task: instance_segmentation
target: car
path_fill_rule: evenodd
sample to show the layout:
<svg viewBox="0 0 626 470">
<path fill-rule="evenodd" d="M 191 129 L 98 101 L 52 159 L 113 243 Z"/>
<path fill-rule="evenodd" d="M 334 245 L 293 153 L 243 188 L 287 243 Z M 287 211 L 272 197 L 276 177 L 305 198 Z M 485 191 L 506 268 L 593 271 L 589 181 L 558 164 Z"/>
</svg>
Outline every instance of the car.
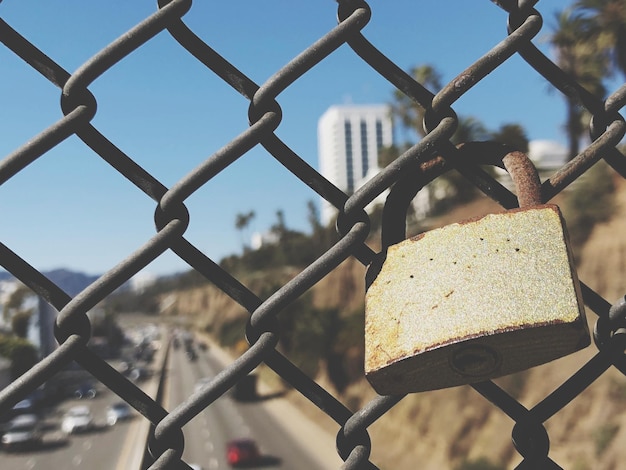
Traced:
<svg viewBox="0 0 626 470">
<path fill-rule="evenodd" d="M 261 456 L 258 446 L 254 440 L 247 438 L 242 438 L 229 441 L 226 446 L 226 456 L 228 464 L 234 467 L 248 465 L 253 465 L 259 463 Z"/>
<path fill-rule="evenodd" d="M 193 347 L 187 347 L 186 350 L 186 355 L 189 361 L 193 361 L 192 362 L 197 360 L 197 354 Z"/>
<path fill-rule="evenodd" d="M 83 405 L 71 407 L 66 413 L 63 418 L 61 426 L 62 431 L 66 434 L 72 434 L 90 431 L 94 426 L 94 422 L 92 414 L 89 407 Z"/>
<path fill-rule="evenodd" d="M 108 406 L 106 412 L 106 421 L 109 426 L 114 426 L 118 421 L 129 420 L 132 416 L 132 412 L 131 408 L 127 403 L 123 402 L 117 402 Z"/>
<path fill-rule="evenodd" d="M 41 444 L 42 440 L 42 435 L 38 416 L 34 414 L 23 414 L 14 418 L 6 425 L 1 439 L 2 445 L 6 450 L 23 449 L 31 448 Z"/>
<path fill-rule="evenodd" d="M 117 370 L 122 374 L 124 375 L 128 375 L 128 373 L 132 370 L 134 362 L 130 359 L 126 359 L 126 358 L 122 360 L 121 361 Z"/>
<path fill-rule="evenodd" d="M 73 396 L 78 399 L 87 398 L 91 399 L 95 398 L 97 393 L 95 387 L 90 383 L 83 383 L 74 389 Z"/>
<path fill-rule="evenodd" d="M 7 412 L 0 416 L 0 422 L 6 422 L 20 415 L 24 415 L 29 414 L 33 415 L 37 413 L 35 402 L 30 398 L 25 398 L 16 404 Z"/>
<path fill-rule="evenodd" d="M 33 414 L 32 411 L 34 410 L 35 406 L 33 399 L 29 398 L 25 398 L 17 403 L 17 404 L 13 406 L 12 410 L 17 414 Z"/>
<path fill-rule="evenodd" d="M 142 367 L 137 366 L 132 368 L 127 375 L 133 381 L 141 381 L 145 379 L 150 375 L 148 370 Z"/>
</svg>

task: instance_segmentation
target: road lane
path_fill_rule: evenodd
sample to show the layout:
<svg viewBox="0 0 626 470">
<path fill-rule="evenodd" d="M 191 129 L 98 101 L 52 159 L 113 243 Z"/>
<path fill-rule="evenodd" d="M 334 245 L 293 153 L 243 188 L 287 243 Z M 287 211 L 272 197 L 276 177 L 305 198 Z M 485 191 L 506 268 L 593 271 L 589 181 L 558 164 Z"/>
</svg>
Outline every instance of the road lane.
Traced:
<svg viewBox="0 0 626 470">
<path fill-rule="evenodd" d="M 222 469 L 227 468 L 224 450 L 227 440 L 234 437 L 234 431 L 231 426 L 228 418 L 225 414 L 225 398 L 220 398 L 218 402 L 206 409 L 188 423 L 183 429 L 185 437 L 185 447 L 182 458 L 188 463 L 197 463 L 202 464 L 203 468 L 214 469 Z M 193 391 L 198 379 L 205 375 L 199 373 L 194 363 L 190 363 L 182 351 L 172 351 L 167 383 L 170 388 L 168 409 L 172 410 L 176 406 L 185 400 Z M 198 362 L 204 361 L 204 355 L 200 355 Z"/>
<path fill-rule="evenodd" d="M 107 406 L 118 399 L 116 395 L 105 389 L 100 389 L 95 399 L 73 399 L 62 402 L 58 407 L 49 410 L 44 416 L 43 425 L 44 431 L 43 444 L 40 448 L 27 452 L 8 452 L 4 451 L 0 453 L 0 468 L 6 469 L 51 470 L 69 470 L 87 468 L 95 470 L 108 470 L 114 467 L 116 458 L 126 439 L 130 422 L 119 422 L 113 427 L 107 426 L 105 419 Z M 94 417 L 96 425 L 94 430 L 86 433 L 67 436 L 60 429 L 63 413 L 73 405 L 88 405 Z"/>
<path fill-rule="evenodd" d="M 139 470 L 148 432 L 149 422 L 133 410 L 134 418 L 128 421 L 120 421 L 111 427 L 106 425 L 106 409 L 108 405 L 121 400 L 118 396 L 94 380 L 98 395 L 93 399 L 67 399 L 43 411 L 41 415 L 43 422 L 43 445 L 39 448 L 24 452 L 9 453 L 5 451 L 0 451 L 0 469 L 65 470 L 83 469 L 98 470 Z M 61 431 L 61 423 L 64 412 L 72 406 L 80 404 L 89 406 L 94 417 L 96 426 L 93 431 L 83 434 L 67 436 Z M 131 332 L 153 322 L 154 318 L 141 315 L 120 317 L 120 323 L 125 332 Z M 147 393 L 152 396 L 156 395 L 156 385 L 160 377 L 160 371 L 153 369 L 158 369 L 159 353 L 149 368 L 155 372 L 154 376 L 137 384 Z M 114 368 L 119 366 L 119 360 L 111 361 Z M 139 432 L 146 427 L 145 433 Z"/>
<path fill-rule="evenodd" d="M 183 458 L 186 462 L 199 464 L 205 470 L 229 469 L 225 455 L 226 443 L 231 439 L 250 437 L 257 441 L 263 457 L 259 468 L 268 469 L 326 470 L 340 466 L 324 467 L 314 455 L 319 451 L 315 443 L 311 443 L 311 449 L 306 449 L 266 410 L 264 401 L 242 403 L 234 400 L 228 395 L 219 399 L 183 427 L 185 442 Z M 185 355 L 183 348 L 171 352 L 168 377 L 166 384 L 168 401 L 165 406 L 170 411 L 184 400 L 193 392 L 195 383 L 202 377 L 213 377 L 222 370 L 218 360 L 211 356 L 211 352 L 201 353 L 196 361 L 189 361 Z"/>
</svg>

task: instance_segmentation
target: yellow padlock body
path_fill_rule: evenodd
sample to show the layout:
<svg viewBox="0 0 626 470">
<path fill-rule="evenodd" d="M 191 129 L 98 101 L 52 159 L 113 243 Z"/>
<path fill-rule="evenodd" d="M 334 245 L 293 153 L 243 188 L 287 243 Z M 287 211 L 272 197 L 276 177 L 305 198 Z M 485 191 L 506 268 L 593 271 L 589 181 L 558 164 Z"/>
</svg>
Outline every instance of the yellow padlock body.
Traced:
<svg viewBox="0 0 626 470">
<path fill-rule="evenodd" d="M 425 391 L 477 382 L 509 374 L 548 362 L 579 350 L 591 343 L 585 316 L 584 307 L 563 218 L 557 206 L 544 205 L 531 208 L 513 210 L 439 228 L 389 247 L 384 263 L 366 293 L 365 322 L 365 375 L 377 393 L 385 395 Z"/>
</svg>

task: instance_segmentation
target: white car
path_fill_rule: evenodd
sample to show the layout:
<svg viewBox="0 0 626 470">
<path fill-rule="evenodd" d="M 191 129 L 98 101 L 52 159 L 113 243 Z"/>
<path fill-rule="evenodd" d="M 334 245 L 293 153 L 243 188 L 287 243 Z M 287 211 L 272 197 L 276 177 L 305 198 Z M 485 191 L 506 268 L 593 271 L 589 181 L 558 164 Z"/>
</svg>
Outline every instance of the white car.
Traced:
<svg viewBox="0 0 626 470">
<path fill-rule="evenodd" d="M 1 440 L 2 446 L 6 449 L 26 448 L 30 446 L 36 446 L 41 443 L 42 439 L 38 417 L 33 414 L 24 414 L 14 418 L 7 424 Z"/>
<path fill-rule="evenodd" d="M 67 411 L 63 418 L 61 426 L 62 431 L 67 434 L 72 434 L 82 432 L 86 432 L 92 429 L 94 425 L 93 417 L 88 406 L 74 406 Z"/>
<path fill-rule="evenodd" d="M 106 416 L 107 425 L 111 426 L 115 425 L 118 421 L 130 419 L 132 416 L 132 411 L 130 407 L 127 403 L 123 402 L 117 402 L 107 407 Z"/>
</svg>

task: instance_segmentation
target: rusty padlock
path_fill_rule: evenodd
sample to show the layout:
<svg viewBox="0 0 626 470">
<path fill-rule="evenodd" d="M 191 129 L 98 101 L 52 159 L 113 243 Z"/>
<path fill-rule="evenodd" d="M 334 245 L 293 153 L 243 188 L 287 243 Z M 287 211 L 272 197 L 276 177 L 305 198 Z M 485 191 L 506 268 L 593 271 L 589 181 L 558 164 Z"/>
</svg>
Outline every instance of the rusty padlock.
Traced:
<svg viewBox="0 0 626 470">
<path fill-rule="evenodd" d="M 509 152 L 479 163 L 496 164 L 506 169 L 515 183 L 520 208 L 438 228 L 384 248 L 379 259 L 368 267 L 365 315 L 365 371 L 367 379 L 378 393 L 385 395 L 425 391 L 478 382 L 523 370 L 551 361 L 584 348 L 590 343 L 583 302 L 563 217 L 557 205 L 541 204 L 541 187 L 537 170 L 524 153 Z"/>
</svg>

